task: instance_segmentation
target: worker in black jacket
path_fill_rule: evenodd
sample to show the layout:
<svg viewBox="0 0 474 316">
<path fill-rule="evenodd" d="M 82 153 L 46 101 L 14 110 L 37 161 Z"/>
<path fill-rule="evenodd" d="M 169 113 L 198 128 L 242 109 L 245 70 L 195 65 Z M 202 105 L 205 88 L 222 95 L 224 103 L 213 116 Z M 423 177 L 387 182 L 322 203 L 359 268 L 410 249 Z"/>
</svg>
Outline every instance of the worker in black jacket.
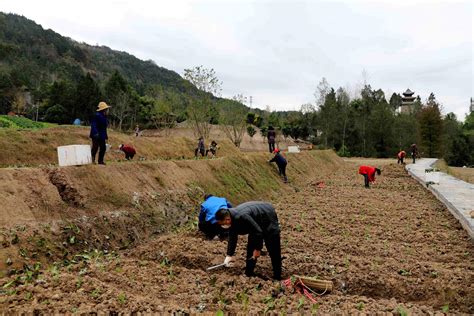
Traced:
<svg viewBox="0 0 474 316">
<path fill-rule="evenodd" d="M 264 241 L 271 259 L 273 270 L 273 279 L 281 280 L 281 259 L 280 236 L 280 229 L 277 215 L 273 206 L 269 203 L 254 201 L 241 204 L 234 208 L 219 210 L 216 214 L 217 223 L 225 229 L 229 228 L 229 235 L 227 251 L 227 255 L 224 261 L 225 266 L 229 267 L 234 260 L 234 256 L 237 244 L 238 235 L 248 235 L 247 255 L 246 268 L 245 272 L 247 276 L 253 276 L 257 260 L 261 253 Z"/>
<path fill-rule="evenodd" d="M 277 164 L 279 171 L 280 176 L 282 176 L 285 183 L 289 182 L 288 181 L 286 174 L 286 171 L 287 161 L 280 152 L 279 148 L 274 148 L 276 149 L 272 152 L 275 154 L 273 158 L 267 162 L 270 162 L 268 163 L 274 162 Z"/>
</svg>

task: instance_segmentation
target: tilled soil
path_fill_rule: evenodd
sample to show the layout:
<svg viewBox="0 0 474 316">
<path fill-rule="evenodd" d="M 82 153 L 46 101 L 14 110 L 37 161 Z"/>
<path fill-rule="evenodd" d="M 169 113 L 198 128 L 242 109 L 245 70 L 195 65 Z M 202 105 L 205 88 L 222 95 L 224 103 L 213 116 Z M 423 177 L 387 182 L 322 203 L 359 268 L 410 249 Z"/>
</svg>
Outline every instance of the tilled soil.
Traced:
<svg viewBox="0 0 474 316">
<path fill-rule="evenodd" d="M 355 163 L 347 163 L 335 174 L 315 179 L 304 187 L 295 190 L 290 186 L 287 194 L 274 203 L 280 219 L 284 275 L 287 278 L 295 274 L 315 277 L 334 281 L 335 291 L 322 296 L 314 295 L 317 303 L 312 303 L 300 294 L 284 288 L 281 283 L 267 279 L 272 276 L 269 256 L 263 256 L 258 262 L 256 271 L 260 277 L 246 278 L 243 273 L 246 239 L 242 237 L 239 241 L 236 266 L 206 272 L 206 267 L 223 262 L 227 241 L 206 240 L 194 230 L 188 229 L 162 235 L 135 248 L 116 254 L 90 256 L 77 264 L 66 267 L 51 267 L 32 282 L 14 287 L 5 286 L 2 291 L 2 309 L 11 311 L 80 312 L 104 311 L 147 312 L 224 312 L 245 314 L 269 311 L 293 313 L 364 313 L 387 312 L 397 314 L 433 314 L 447 312 L 474 314 L 474 245 L 460 225 L 444 206 L 419 184 L 408 176 L 401 166 L 389 165 L 384 167 L 382 175 L 370 189 L 365 189 Z M 5 277 L 2 284 L 11 280 Z"/>
</svg>

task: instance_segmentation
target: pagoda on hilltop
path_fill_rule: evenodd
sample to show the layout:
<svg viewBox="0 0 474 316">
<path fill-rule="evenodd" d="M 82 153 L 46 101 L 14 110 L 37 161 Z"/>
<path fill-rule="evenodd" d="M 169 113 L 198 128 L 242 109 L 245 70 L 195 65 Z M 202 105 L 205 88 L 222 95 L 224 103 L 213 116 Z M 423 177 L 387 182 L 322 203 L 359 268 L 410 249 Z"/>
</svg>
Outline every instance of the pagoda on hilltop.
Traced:
<svg viewBox="0 0 474 316">
<path fill-rule="evenodd" d="M 403 94 L 402 98 L 401 113 L 411 113 L 413 109 L 414 102 L 416 97 L 412 96 L 415 94 L 409 89 L 407 89 Z"/>
</svg>

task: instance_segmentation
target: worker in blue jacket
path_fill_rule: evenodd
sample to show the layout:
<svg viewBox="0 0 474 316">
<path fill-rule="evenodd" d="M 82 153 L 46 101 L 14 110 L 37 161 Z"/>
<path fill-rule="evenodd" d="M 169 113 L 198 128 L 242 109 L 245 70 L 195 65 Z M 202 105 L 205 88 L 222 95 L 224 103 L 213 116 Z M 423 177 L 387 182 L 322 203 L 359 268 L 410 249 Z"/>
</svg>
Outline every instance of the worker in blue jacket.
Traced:
<svg viewBox="0 0 474 316">
<path fill-rule="evenodd" d="M 228 209 L 233 206 L 224 198 L 215 196 L 209 194 L 204 197 L 204 201 L 201 205 L 201 210 L 199 216 L 199 221 L 198 226 L 199 230 L 205 234 L 207 238 L 212 239 L 217 235 L 222 239 L 228 236 L 228 230 L 218 225 L 215 216 L 216 212 L 221 209 Z"/>
<path fill-rule="evenodd" d="M 279 148 L 275 148 L 273 152 L 275 154 L 273 158 L 267 162 L 270 162 L 268 163 L 274 162 L 277 164 L 279 171 L 280 176 L 282 176 L 285 183 L 289 182 L 288 181 L 286 174 L 286 171 L 287 161 L 280 152 Z"/>
<path fill-rule="evenodd" d="M 106 141 L 108 138 L 107 131 L 108 121 L 107 117 L 108 109 L 111 107 L 104 102 L 100 102 L 97 109 L 95 114 L 91 121 L 90 137 L 92 140 L 91 154 L 92 158 L 92 162 L 95 163 L 95 160 L 98 149 L 99 151 L 98 160 L 98 164 L 105 165 L 104 158 L 106 150 Z"/>
</svg>

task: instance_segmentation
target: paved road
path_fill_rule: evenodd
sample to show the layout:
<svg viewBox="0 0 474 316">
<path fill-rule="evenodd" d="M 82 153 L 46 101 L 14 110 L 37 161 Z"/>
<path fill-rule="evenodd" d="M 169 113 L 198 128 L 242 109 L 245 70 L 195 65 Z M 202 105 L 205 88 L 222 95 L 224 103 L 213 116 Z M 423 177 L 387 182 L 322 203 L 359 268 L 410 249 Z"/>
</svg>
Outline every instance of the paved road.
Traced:
<svg viewBox="0 0 474 316">
<path fill-rule="evenodd" d="M 428 189 L 442 202 L 447 206 L 450 211 L 460 222 L 474 241 L 474 218 L 472 218 L 470 214 L 474 209 L 474 185 L 463 181 L 444 173 L 439 172 L 439 184 L 429 184 Z M 432 167 L 437 160 L 433 158 L 425 158 L 423 159 L 417 160 L 416 164 L 409 164 L 405 166 L 410 175 L 412 176 L 426 186 L 425 175 L 425 169 Z"/>
</svg>

